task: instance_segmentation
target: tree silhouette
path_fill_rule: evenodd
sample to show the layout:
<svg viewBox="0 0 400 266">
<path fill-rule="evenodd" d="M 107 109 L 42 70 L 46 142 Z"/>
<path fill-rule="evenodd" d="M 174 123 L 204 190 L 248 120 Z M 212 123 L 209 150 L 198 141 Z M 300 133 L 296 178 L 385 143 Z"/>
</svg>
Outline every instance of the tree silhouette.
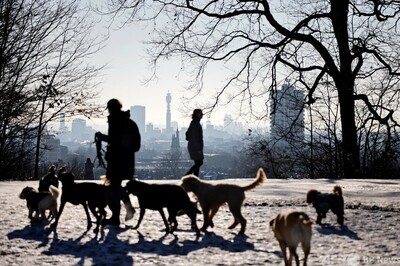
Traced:
<svg viewBox="0 0 400 266">
<path fill-rule="evenodd" d="M 140 0 L 110 0 L 109 5 L 111 14 L 126 14 L 128 21 L 155 21 L 150 50 L 155 66 L 160 59 L 176 56 L 180 57 L 184 66 L 188 67 L 195 65 L 197 70 L 192 87 L 197 93 L 203 89 L 202 79 L 207 75 L 207 67 L 216 62 L 221 62 L 232 71 L 225 84 L 219 88 L 208 110 L 213 111 L 215 107 L 222 103 L 229 103 L 237 98 L 247 103 L 251 113 L 254 107 L 253 103 L 261 96 L 267 101 L 279 85 L 280 81 L 290 76 L 293 82 L 306 90 L 305 104 L 313 104 L 326 95 L 318 95 L 317 89 L 324 80 L 331 79 L 334 85 L 331 89 L 337 93 L 341 131 L 343 159 L 343 177 L 352 178 L 360 176 L 360 151 L 356 120 L 357 108 L 365 108 L 368 112 L 368 119 L 384 124 L 398 125 L 394 118 L 395 111 L 392 107 L 374 103 L 371 95 L 367 93 L 369 78 L 378 81 L 388 80 L 391 82 L 384 88 L 392 88 L 392 92 L 381 96 L 399 100 L 399 94 L 396 85 L 398 81 L 400 41 L 398 26 L 400 3 L 396 1 L 378 1 L 374 0 L 358 1 L 351 0 L 331 1 L 302 1 L 234 0 L 220 0 L 202 1 L 184 0 L 172 1 L 156 0 L 151 2 Z"/>
<path fill-rule="evenodd" d="M 0 103 L 2 107 L 0 111 L 0 175 L 3 179 L 30 175 L 31 164 L 21 165 L 24 160 L 31 161 L 37 157 L 34 175 L 35 179 L 38 174 L 38 162 L 40 138 L 48 124 L 63 115 L 67 118 L 76 115 L 83 115 L 87 117 L 92 117 L 99 113 L 100 108 L 95 102 L 97 95 L 94 78 L 102 68 L 88 64 L 86 60 L 100 49 L 102 45 L 102 37 L 92 37 L 91 31 L 95 25 L 93 21 L 89 20 L 89 11 L 81 6 L 77 0 L 67 1 L 43 1 L 5 0 L 0 2 Z M 31 140 L 37 138 L 36 146 Z"/>
</svg>

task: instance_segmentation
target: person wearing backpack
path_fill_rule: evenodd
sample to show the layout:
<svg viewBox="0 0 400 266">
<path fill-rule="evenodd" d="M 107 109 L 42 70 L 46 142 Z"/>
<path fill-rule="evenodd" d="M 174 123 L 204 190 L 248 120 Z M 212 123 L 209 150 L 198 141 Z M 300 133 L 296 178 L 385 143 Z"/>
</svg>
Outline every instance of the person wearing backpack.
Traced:
<svg viewBox="0 0 400 266">
<path fill-rule="evenodd" d="M 106 177 L 110 182 L 111 192 L 109 206 L 112 212 L 111 218 L 105 219 L 103 224 L 118 225 L 120 224 L 120 201 L 122 200 L 127 210 L 125 220 L 128 220 L 132 218 L 135 211 L 130 201 L 128 194 L 123 191 L 122 186 L 122 181 L 126 179 L 133 179 L 135 167 L 135 152 L 139 151 L 140 148 L 141 138 L 137 124 L 132 120 L 130 118 L 130 111 L 122 111 L 122 105 L 120 101 L 116 99 L 110 99 L 107 104 L 107 108 L 109 112 L 108 121 L 108 135 L 105 135 L 99 132 L 95 133 L 97 138 L 108 143 L 105 158 L 107 162 Z"/>
</svg>

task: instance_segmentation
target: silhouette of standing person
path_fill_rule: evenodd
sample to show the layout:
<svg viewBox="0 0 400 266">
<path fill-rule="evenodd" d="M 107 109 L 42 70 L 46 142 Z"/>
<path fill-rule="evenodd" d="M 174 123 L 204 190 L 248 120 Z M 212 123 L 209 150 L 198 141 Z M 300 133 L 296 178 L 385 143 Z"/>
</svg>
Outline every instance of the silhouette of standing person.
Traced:
<svg viewBox="0 0 400 266">
<path fill-rule="evenodd" d="M 192 120 L 186 133 L 186 139 L 188 142 L 187 146 L 190 157 L 194 162 L 194 164 L 185 175 L 191 174 L 195 174 L 193 175 L 199 176 L 200 168 L 203 163 L 204 158 L 203 149 L 204 144 L 203 141 L 203 131 L 200 122 L 203 116 L 202 109 L 194 109 L 192 116 Z"/>
<path fill-rule="evenodd" d="M 111 190 L 109 206 L 112 212 L 111 218 L 103 220 L 104 224 L 119 225 L 120 223 L 120 200 L 124 202 L 127 212 L 125 220 L 130 220 L 135 212 L 130 201 L 129 196 L 122 188 L 121 182 L 125 179 L 132 179 L 134 175 L 135 163 L 135 152 L 139 150 L 141 138 L 137 125 L 134 121 L 130 119 L 130 111 L 122 111 L 122 105 L 120 101 L 116 99 L 110 99 L 107 104 L 107 108 L 109 112 L 108 121 L 108 135 L 105 135 L 99 132 L 95 133 L 97 138 L 108 143 L 105 158 L 107 162 L 106 176 L 110 183 Z"/>
<path fill-rule="evenodd" d="M 87 180 L 94 180 L 94 164 L 92 163 L 90 158 L 87 158 L 85 165 L 84 179 L 85 178 Z"/>
<path fill-rule="evenodd" d="M 39 184 L 38 191 L 41 192 L 49 192 L 49 189 L 50 185 L 54 185 L 53 186 L 58 188 L 58 183 L 59 185 L 58 179 L 56 173 L 56 167 L 55 165 L 51 165 L 48 170 L 48 173 L 39 180 Z"/>
</svg>

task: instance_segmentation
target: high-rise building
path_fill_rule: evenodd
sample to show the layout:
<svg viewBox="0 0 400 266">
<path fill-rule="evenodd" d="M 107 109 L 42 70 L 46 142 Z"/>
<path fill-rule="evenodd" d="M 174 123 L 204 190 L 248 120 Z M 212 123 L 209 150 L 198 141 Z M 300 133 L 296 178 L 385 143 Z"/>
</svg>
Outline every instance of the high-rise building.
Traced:
<svg viewBox="0 0 400 266">
<path fill-rule="evenodd" d="M 171 112 L 170 105 L 172 98 L 170 93 L 168 92 L 166 96 L 167 109 L 166 114 L 166 132 L 172 132 L 171 123 Z"/>
<path fill-rule="evenodd" d="M 278 89 L 274 95 L 271 105 L 271 139 L 273 142 L 275 147 L 280 148 L 287 148 L 299 145 L 304 141 L 304 113 L 303 109 L 304 95 L 304 91 L 296 89 L 287 79 L 280 89 Z"/>
<path fill-rule="evenodd" d="M 145 125 L 145 106 L 135 105 L 130 108 L 130 111 L 131 119 L 135 121 L 139 129 L 139 131 L 142 135 L 143 134 L 146 132 Z"/>
<path fill-rule="evenodd" d="M 43 160 L 46 162 L 54 163 L 58 162 L 61 158 L 61 150 L 60 139 L 55 135 L 51 134 L 47 134 L 43 137 L 43 141 L 46 147 L 45 151 L 44 149 Z"/>
<path fill-rule="evenodd" d="M 82 119 L 75 119 L 72 121 L 71 130 L 71 136 L 73 141 L 77 141 L 80 142 L 84 140 L 84 135 L 86 128 L 86 120 Z"/>
</svg>

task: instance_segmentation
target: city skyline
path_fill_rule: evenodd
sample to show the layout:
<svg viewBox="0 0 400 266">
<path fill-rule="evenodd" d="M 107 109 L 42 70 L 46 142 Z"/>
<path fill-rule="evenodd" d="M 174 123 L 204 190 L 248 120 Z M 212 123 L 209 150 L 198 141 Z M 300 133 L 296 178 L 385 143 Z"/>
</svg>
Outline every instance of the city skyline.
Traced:
<svg viewBox="0 0 400 266">
<path fill-rule="evenodd" d="M 104 20 L 97 24 L 95 34 L 108 34 L 108 38 L 104 43 L 104 48 L 97 53 L 90 61 L 95 65 L 107 65 L 98 79 L 99 103 L 105 106 L 109 99 L 114 98 L 121 100 L 124 110 L 129 110 L 131 106 L 139 105 L 146 107 L 146 120 L 152 122 L 155 127 L 165 127 L 165 111 L 166 107 L 165 96 L 169 92 L 172 98 L 171 105 L 171 113 L 172 121 L 178 122 L 182 126 L 190 123 L 192 111 L 197 108 L 202 108 L 206 105 L 210 105 L 215 97 L 217 88 L 223 86 L 226 75 L 231 71 L 223 66 L 210 66 L 206 76 L 202 82 L 204 88 L 200 94 L 195 91 L 190 91 L 188 88 L 193 81 L 189 66 L 184 70 L 183 63 L 179 58 L 170 58 L 166 60 L 159 61 L 156 70 L 149 59 L 147 43 L 153 34 L 152 27 L 148 27 L 144 24 L 125 24 L 122 28 L 123 18 L 116 18 L 111 27 L 108 20 Z M 232 102 L 225 105 L 220 101 L 221 105 L 214 109 L 210 116 L 206 111 L 203 120 L 215 125 L 223 125 L 225 114 L 230 114 L 234 120 L 246 124 L 268 123 L 268 121 L 254 121 L 248 114 L 248 110 L 242 110 L 243 106 L 240 102 Z M 94 119 L 88 122 L 92 127 L 107 126 L 106 112 L 104 118 Z M 254 103 L 253 111 L 259 108 L 264 111 L 266 99 L 259 99 L 260 103 Z"/>
</svg>

